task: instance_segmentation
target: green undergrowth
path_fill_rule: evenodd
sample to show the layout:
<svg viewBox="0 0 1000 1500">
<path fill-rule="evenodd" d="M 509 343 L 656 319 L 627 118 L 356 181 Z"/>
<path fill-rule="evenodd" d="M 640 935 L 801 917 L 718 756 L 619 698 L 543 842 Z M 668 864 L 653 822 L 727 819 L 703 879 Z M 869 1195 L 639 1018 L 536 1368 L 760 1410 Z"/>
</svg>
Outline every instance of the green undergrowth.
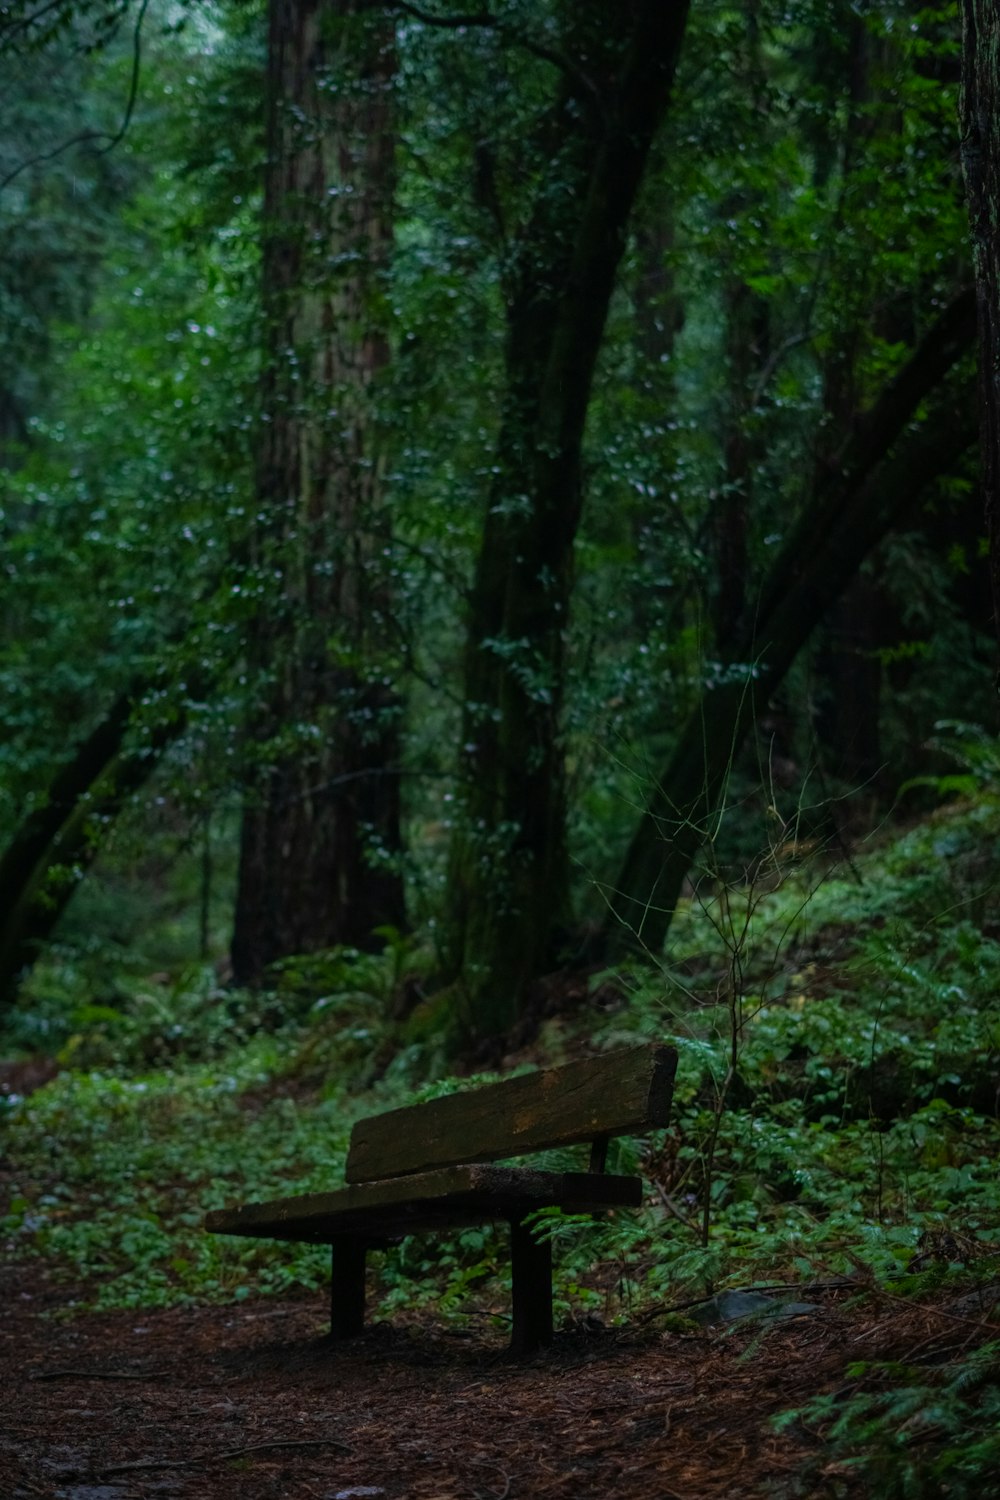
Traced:
<svg viewBox="0 0 1000 1500">
<path fill-rule="evenodd" d="M 712 889 L 678 915 L 669 961 L 593 977 L 594 1008 L 545 1022 L 534 1047 L 511 1060 L 526 1067 L 644 1038 L 674 1038 L 681 1054 L 672 1124 L 658 1139 L 616 1143 L 614 1166 L 642 1171 L 649 1188 L 643 1211 L 602 1219 L 540 1214 L 537 1232 L 555 1238 L 559 1313 L 617 1318 L 658 1313 L 723 1287 L 852 1278 L 860 1290 L 882 1283 L 907 1296 L 934 1292 L 934 1276 L 994 1264 L 1000 1243 L 996 1100 L 1000 1052 L 997 808 L 985 800 L 955 806 L 837 866 L 797 860 L 745 889 Z M 64 955 L 39 968 L 28 1013 L 18 1016 L 3 1050 L 37 1051 L 48 1036 L 64 1070 L 45 1087 L 5 1105 L 7 1203 L 0 1230 L 5 1257 L 41 1257 L 101 1307 L 236 1299 L 325 1285 L 328 1267 L 323 1249 L 205 1235 L 203 1212 L 226 1203 L 338 1186 L 351 1125 L 357 1117 L 468 1083 L 444 1074 L 434 1039 L 413 1042 L 395 999 L 422 959 L 393 933 L 381 957 L 334 953 L 287 969 L 270 995 L 252 997 L 226 992 L 205 969 L 89 995 Z M 444 1321 L 505 1316 L 508 1271 L 503 1233 L 488 1226 L 446 1236 L 409 1239 L 375 1259 L 380 1314 L 398 1316 L 430 1305 Z M 958 1258 L 927 1250 L 956 1225 L 961 1232 Z M 549 1153 L 551 1165 L 583 1165 L 580 1153 Z"/>
<path fill-rule="evenodd" d="M 966 1339 L 931 1359 L 869 1361 L 846 1366 L 845 1384 L 834 1393 L 817 1396 L 802 1407 L 782 1414 L 776 1422 L 777 1429 L 804 1428 L 821 1438 L 824 1457 L 823 1494 L 857 1494 L 859 1483 L 882 1500 L 925 1500 L 946 1495 L 949 1500 L 984 1500 L 997 1494 L 1000 1471 L 1000 1342 L 994 1339 L 970 1348 Z"/>
</svg>

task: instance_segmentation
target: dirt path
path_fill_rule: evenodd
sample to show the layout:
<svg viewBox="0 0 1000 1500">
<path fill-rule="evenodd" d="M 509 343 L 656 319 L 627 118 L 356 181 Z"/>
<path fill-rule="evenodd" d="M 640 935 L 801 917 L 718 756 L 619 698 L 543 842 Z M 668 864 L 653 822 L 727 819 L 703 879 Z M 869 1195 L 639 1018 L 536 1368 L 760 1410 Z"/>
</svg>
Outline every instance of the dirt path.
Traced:
<svg viewBox="0 0 1000 1500">
<path fill-rule="evenodd" d="M 525 1365 L 512 1365 L 499 1339 L 447 1335 L 431 1321 L 400 1328 L 375 1327 L 351 1347 L 326 1345 L 319 1301 L 265 1301 L 225 1307 L 67 1315 L 68 1292 L 39 1282 L 23 1265 L 9 1281 L 0 1344 L 0 1497 L 4 1500 L 139 1500 L 147 1496 L 377 1500 L 432 1496 L 434 1500 L 516 1500 L 520 1497 L 713 1500 L 717 1497 L 821 1495 L 822 1481 L 802 1482 L 803 1464 L 822 1456 L 810 1433 L 778 1438 L 769 1428 L 769 1415 L 835 1383 L 847 1357 L 859 1358 L 858 1327 L 832 1302 L 815 1314 L 752 1333 L 660 1335 L 651 1324 L 643 1331 L 562 1334 L 553 1350 Z M 869 1324 L 866 1345 L 878 1334 Z"/>
</svg>

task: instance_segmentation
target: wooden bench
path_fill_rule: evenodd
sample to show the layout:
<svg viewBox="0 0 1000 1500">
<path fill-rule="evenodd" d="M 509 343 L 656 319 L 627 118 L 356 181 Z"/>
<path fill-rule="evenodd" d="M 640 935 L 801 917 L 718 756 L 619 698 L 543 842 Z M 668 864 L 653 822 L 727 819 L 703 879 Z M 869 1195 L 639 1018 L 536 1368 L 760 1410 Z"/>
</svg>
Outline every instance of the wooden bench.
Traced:
<svg viewBox="0 0 1000 1500">
<path fill-rule="evenodd" d="M 677 1056 L 674 1048 L 645 1044 L 362 1119 L 353 1126 L 344 1188 L 209 1212 L 205 1226 L 210 1232 L 329 1244 L 332 1248 L 331 1333 L 336 1340 L 360 1334 L 364 1325 L 366 1251 L 393 1243 L 404 1235 L 496 1220 L 509 1221 L 513 1288 L 513 1350 L 522 1355 L 552 1341 L 551 1244 L 535 1237 L 525 1220 L 542 1208 L 584 1213 L 641 1205 L 641 1178 L 604 1173 L 609 1139 L 667 1125 Z M 554 1172 L 484 1163 L 590 1140 L 589 1171 Z"/>
</svg>

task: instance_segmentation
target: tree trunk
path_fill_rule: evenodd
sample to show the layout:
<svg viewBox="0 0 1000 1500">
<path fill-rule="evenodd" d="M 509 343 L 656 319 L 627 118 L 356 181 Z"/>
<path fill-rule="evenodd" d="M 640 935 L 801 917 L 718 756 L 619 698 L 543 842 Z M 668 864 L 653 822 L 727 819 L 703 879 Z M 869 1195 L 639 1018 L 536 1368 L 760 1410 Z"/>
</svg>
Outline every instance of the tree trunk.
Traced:
<svg viewBox="0 0 1000 1500">
<path fill-rule="evenodd" d="M 1000 639 L 1000 10 L 996 0 L 963 0 L 963 81 L 961 107 L 962 160 L 969 205 L 976 279 L 979 337 L 979 403 L 982 476 L 989 539 L 995 624 Z"/>
<path fill-rule="evenodd" d="M 268 142 L 263 231 L 264 372 L 257 483 L 259 511 L 252 576 L 260 602 L 248 654 L 262 685 L 254 748 L 255 765 L 244 812 L 232 958 L 237 981 L 256 985 L 275 960 L 341 943 L 370 946 L 374 927 L 403 923 L 402 880 L 394 860 L 399 848 L 398 708 L 385 663 L 389 598 L 382 558 L 388 534 L 370 389 L 388 358 L 381 282 L 391 245 L 393 31 L 384 11 L 358 0 L 270 0 Z"/>
<path fill-rule="evenodd" d="M 666 768 L 650 790 L 648 805 L 631 843 L 614 889 L 606 893 L 609 911 L 604 934 L 611 947 L 622 948 L 637 943 L 654 952 L 662 948 L 685 877 L 714 823 L 729 771 L 746 736 L 812 632 L 870 552 L 934 478 L 948 471 L 975 436 L 968 410 L 953 398 L 940 401 L 916 430 L 901 437 L 920 404 L 931 394 L 973 338 L 973 304 L 966 292 L 948 308 L 866 417 L 853 424 L 853 435 L 838 457 L 837 471 L 803 511 L 764 582 L 751 629 L 731 647 L 719 683 L 705 690 Z"/>
<path fill-rule="evenodd" d="M 450 929 L 447 956 L 467 1035 L 480 1038 L 504 1035 L 520 1013 L 528 982 L 552 963 L 570 915 L 564 772 L 559 730 L 563 693 L 563 656 L 572 584 L 572 549 L 581 507 L 581 447 L 593 376 L 630 215 L 651 141 L 666 111 L 686 18 L 686 4 L 647 0 L 607 7 L 590 0 L 572 7 L 564 27 L 561 52 L 582 62 L 565 70 L 560 98 L 550 116 L 560 133 L 525 227 L 513 250 L 508 287 L 504 398 L 491 493 L 470 602 L 464 676 L 462 814 L 451 852 L 447 892 Z"/>
<path fill-rule="evenodd" d="M 119 698 L 49 785 L 44 804 L 31 812 L 16 831 L 0 859 L 0 1001 L 9 1001 L 55 928 L 91 863 L 102 847 L 101 833 L 150 776 L 166 746 L 185 728 L 182 715 L 152 729 L 143 743 L 124 750 L 133 705 L 143 690 L 137 687 Z"/>
</svg>

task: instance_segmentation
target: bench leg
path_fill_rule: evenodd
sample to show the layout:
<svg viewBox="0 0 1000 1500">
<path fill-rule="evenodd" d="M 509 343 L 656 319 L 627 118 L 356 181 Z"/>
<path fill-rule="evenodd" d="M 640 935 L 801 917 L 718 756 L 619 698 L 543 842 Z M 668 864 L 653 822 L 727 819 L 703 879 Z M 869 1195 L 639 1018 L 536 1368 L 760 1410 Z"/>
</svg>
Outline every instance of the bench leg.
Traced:
<svg viewBox="0 0 1000 1500">
<path fill-rule="evenodd" d="M 549 1240 L 536 1241 L 530 1229 L 523 1221 L 511 1220 L 510 1230 L 512 1277 L 513 1325 L 511 1348 L 516 1355 L 527 1354 L 552 1342 L 553 1332 L 551 1272 L 552 1268 L 551 1244 Z"/>
<path fill-rule="evenodd" d="M 358 1336 L 363 1332 L 365 1312 L 365 1276 L 366 1246 L 363 1241 L 345 1236 L 332 1242 L 331 1336 L 335 1341 Z"/>
</svg>

